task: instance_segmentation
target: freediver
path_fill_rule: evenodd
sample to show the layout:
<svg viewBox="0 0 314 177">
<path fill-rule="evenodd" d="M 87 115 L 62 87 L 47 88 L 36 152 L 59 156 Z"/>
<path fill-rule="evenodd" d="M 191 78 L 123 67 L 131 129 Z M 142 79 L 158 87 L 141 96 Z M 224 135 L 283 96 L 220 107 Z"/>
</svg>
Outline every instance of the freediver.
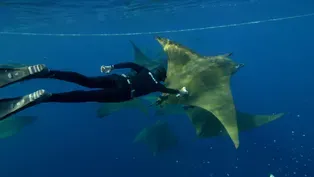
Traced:
<svg viewBox="0 0 314 177">
<path fill-rule="evenodd" d="M 50 93 L 42 89 L 26 95 L 13 98 L 8 98 L 0 99 L 0 121 L 27 108 L 43 103 L 57 102 L 62 103 L 102 102 L 121 102 L 130 100 L 134 98 L 139 97 L 155 92 L 159 92 L 171 94 L 176 94 L 177 97 L 189 94 L 185 87 L 179 90 L 171 89 L 164 86 L 161 82 L 165 81 L 166 77 L 166 71 L 165 67 L 161 65 L 151 70 L 132 62 L 126 62 L 108 66 L 102 65 L 100 69 L 102 73 L 107 73 L 107 74 L 116 69 L 122 69 L 129 68 L 135 71 L 134 75 L 126 74 L 119 75 L 117 74 L 112 74 L 103 76 L 89 77 L 76 72 L 55 70 L 51 70 L 43 64 L 22 67 L 10 68 L 0 68 L 0 88 L 2 88 L 18 82 L 34 79 L 55 79 L 73 83 L 89 88 L 97 88 L 97 90 L 88 90 L 90 91 L 77 90 L 68 92 L 56 93 Z"/>
</svg>

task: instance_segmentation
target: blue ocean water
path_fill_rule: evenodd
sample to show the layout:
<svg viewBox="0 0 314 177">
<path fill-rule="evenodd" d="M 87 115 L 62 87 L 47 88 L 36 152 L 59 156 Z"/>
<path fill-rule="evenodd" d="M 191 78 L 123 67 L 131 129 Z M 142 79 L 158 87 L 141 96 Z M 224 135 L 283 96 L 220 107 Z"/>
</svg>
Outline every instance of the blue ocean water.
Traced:
<svg viewBox="0 0 314 177">
<path fill-rule="evenodd" d="M 146 146 L 132 143 L 135 136 L 141 129 L 156 122 L 160 117 L 148 117 L 136 110 L 123 110 L 103 119 L 96 118 L 97 103 L 88 103 L 68 104 L 56 103 L 42 104 L 17 114 L 34 115 L 39 119 L 14 136 L 0 140 L 0 177 L 57 177 L 123 177 L 128 176 L 145 177 L 173 176 L 252 177 L 284 176 L 309 177 L 314 176 L 312 155 L 314 151 L 312 121 L 314 79 L 313 44 L 314 17 L 310 15 L 302 17 L 298 15 L 314 14 L 314 3 L 309 0 L 291 0 L 283 1 L 275 0 L 175 1 L 151 0 L 117 1 L 11 1 L 0 3 L 0 49 L 1 63 L 45 64 L 54 69 L 77 71 L 87 75 L 94 76 L 101 74 L 99 70 L 100 65 L 133 60 L 133 53 L 129 40 L 134 41 L 150 57 L 154 59 L 162 49 L 153 38 L 157 35 L 171 39 L 182 44 L 203 55 L 212 55 L 233 52 L 232 60 L 246 64 L 232 79 L 232 90 L 236 107 L 246 112 L 266 114 L 285 112 L 285 116 L 275 121 L 250 131 L 240 134 L 240 147 L 236 150 L 228 137 L 218 137 L 202 140 L 196 138 L 194 129 L 186 116 L 167 116 L 160 119 L 168 121 L 174 131 L 179 137 L 179 145 L 154 157 Z M 0 97 L 12 97 L 29 93 L 42 88 L 50 92 L 60 92 L 85 88 L 61 81 L 40 79 L 24 82 L 1 89 Z M 147 32 L 169 31 L 173 31 L 166 33 L 147 34 Z"/>
</svg>

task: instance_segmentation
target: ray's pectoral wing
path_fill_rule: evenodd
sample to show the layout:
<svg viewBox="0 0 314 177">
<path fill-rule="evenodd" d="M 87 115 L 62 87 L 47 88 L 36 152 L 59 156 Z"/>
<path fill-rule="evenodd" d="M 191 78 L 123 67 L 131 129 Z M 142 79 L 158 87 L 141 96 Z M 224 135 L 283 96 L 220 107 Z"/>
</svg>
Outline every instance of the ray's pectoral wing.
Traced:
<svg viewBox="0 0 314 177">
<path fill-rule="evenodd" d="M 168 86 L 172 86 L 174 87 L 182 80 L 178 79 L 182 72 L 183 68 L 177 65 L 169 58 L 168 61 L 167 76 L 167 80 L 166 78 L 165 84 Z"/>
<path fill-rule="evenodd" d="M 216 84 L 212 83 L 203 83 L 195 81 L 199 88 L 197 89 L 198 93 L 193 94 L 199 94 L 199 96 L 193 100 L 191 100 L 191 104 L 205 109 L 213 114 L 222 124 L 225 128 L 232 140 L 236 148 L 239 146 L 238 128 L 237 124 L 236 113 L 232 95 L 230 87 L 230 76 L 220 77 Z M 203 82 L 207 82 L 204 79 Z"/>
<path fill-rule="evenodd" d="M 259 127 L 263 125 L 273 121 L 283 116 L 284 114 L 285 113 L 273 114 L 269 115 L 263 114 L 265 115 L 260 114 L 256 114 L 256 115 L 243 112 L 238 111 L 237 114 L 238 120 L 238 124 L 240 131 L 244 131 Z"/>
<path fill-rule="evenodd" d="M 187 67 L 189 66 L 179 66 L 174 63 L 169 59 L 168 61 L 167 78 L 165 81 L 165 85 L 166 87 L 179 90 L 180 89 L 183 87 L 187 87 L 192 81 L 193 77 L 193 75 L 191 75 L 189 70 L 187 70 Z M 167 101 L 167 103 L 176 104 L 178 104 L 179 103 L 181 99 L 180 98 L 176 98 L 175 95 L 171 95 Z"/>
<path fill-rule="evenodd" d="M 165 47 L 168 49 L 166 50 L 164 46 L 164 49 L 168 57 L 168 59 L 167 66 L 168 64 L 167 73 L 167 79 L 173 81 L 177 78 L 181 76 L 183 74 L 187 72 L 187 67 L 189 67 L 189 64 L 191 60 L 193 60 L 194 57 L 198 57 L 199 56 L 186 49 L 178 49 L 178 48 L 174 46 L 169 46 L 171 47 Z"/>
<path fill-rule="evenodd" d="M 150 59 L 141 51 L 133 41 L 130 41 L 131 44 L 133 48 L 134 53 L 134 57 L 135 61 L 137 64 L 145 66 Z"/>
<path fill-rule="evenodd" d="M 201 138 L 207 138 L 215 136 L 222 135 L 225 131 L 225 129 L 219 120 L 210 112 L 202 108 L 194 106 L 196 107 L 192 108 L 184 111 L 186 112 L 194 127 L 195 127 L 197 136 Z"/>
<path fill-rule="evenodd" d="M 161 63 L 157 61 L 155 61 L 151 59 L 143 53 L 139 47 L 132 41 L 130 41 L 131 44 L 133 48 L 134 53 L 134 57 L 135 63 L 136 63 L 149 69 L 152 69 L 156 67 Z"/>
<path fill-rule="evenodd" d="M 149 132 L 147 128 L 145 128 L 141 130 L 136 136 L 133 141 L 133 143 L 140 142 L 145 142 Z"/>
</svg>

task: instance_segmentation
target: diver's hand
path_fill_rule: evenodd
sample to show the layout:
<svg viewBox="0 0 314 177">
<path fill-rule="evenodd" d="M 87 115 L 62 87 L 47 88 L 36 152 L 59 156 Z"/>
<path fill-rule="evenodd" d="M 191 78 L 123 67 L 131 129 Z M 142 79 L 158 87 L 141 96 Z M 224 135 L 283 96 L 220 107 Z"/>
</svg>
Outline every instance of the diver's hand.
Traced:
<svg viewBox="0 0 314 177">
<path fill-rule="evenodd" d="M 153 104 L 156 106 L 160 106 L 162 104 L 163 100 L 159 98 L 158 98 L 156 102 Z"/>
<path fill-rule="evenodd" d="M 183 87 L 180 89 L 180 93 L 175 96 L 177 97 L 184 96 L 188 95 L 188 90 L 187 92 L 186 87 Z"/>
<path fill-rule="evenodd" d="M 111 72 L 112 71 L 114 67 L 112 65 L 108 66 L 102 65 L 100 69 L 102 73 L 107 73 L 107 74 Z"/>
<path fill-rule="evenodd" d="M 155 102 L 150 105 L 150 107 L 153 106 L 161 106 L 161 105 L 163 101 L 161 98 L 158 98 Z"/>
<path fill-rule="evenodd" d="M 164 93 L 158 97 L 156 101 L 152 104 L 149 106 L 158 106 L 162 107 L 162 103 L 168 98 L 169 94 L 165 93 Z"/>
</svg>

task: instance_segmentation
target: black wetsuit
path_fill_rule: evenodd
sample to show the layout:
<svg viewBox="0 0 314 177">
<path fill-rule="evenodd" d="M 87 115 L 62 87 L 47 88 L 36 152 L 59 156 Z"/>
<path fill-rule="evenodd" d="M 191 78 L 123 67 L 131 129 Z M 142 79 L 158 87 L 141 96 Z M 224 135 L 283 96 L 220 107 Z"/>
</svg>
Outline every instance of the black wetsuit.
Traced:
<svg viewBox="0 0 314 177">
<path fill-rule="evenodd" d="M 125 76 L 114 74 L 106 76 L 91 77 L 87 77 L 76 72 L 58 71 L 53 70 L 49 71 L 49 78 L 57 79 L 78 84 L 85 87 L 92 88 L 97 88 L 97 90 L 85 91 L 74 91 L 59 93 L 55 93 L 50 96 L 45 102 L 120 102 L 129 100 L 135 97 L 139 97 L 154 92 L 160 92 L 172 94 L 177 94 L 180 92 L 177 90 L 167 88 L 162 84 L 155 80 L 155 79 L 151 72 L 146 68 L 131 62 L 127 62 L 113 65 L 114 69 L 120 69 L 129 68 L 133 69 L 137 73 L 134 75 L 125 77 Z"/>
</svg>

